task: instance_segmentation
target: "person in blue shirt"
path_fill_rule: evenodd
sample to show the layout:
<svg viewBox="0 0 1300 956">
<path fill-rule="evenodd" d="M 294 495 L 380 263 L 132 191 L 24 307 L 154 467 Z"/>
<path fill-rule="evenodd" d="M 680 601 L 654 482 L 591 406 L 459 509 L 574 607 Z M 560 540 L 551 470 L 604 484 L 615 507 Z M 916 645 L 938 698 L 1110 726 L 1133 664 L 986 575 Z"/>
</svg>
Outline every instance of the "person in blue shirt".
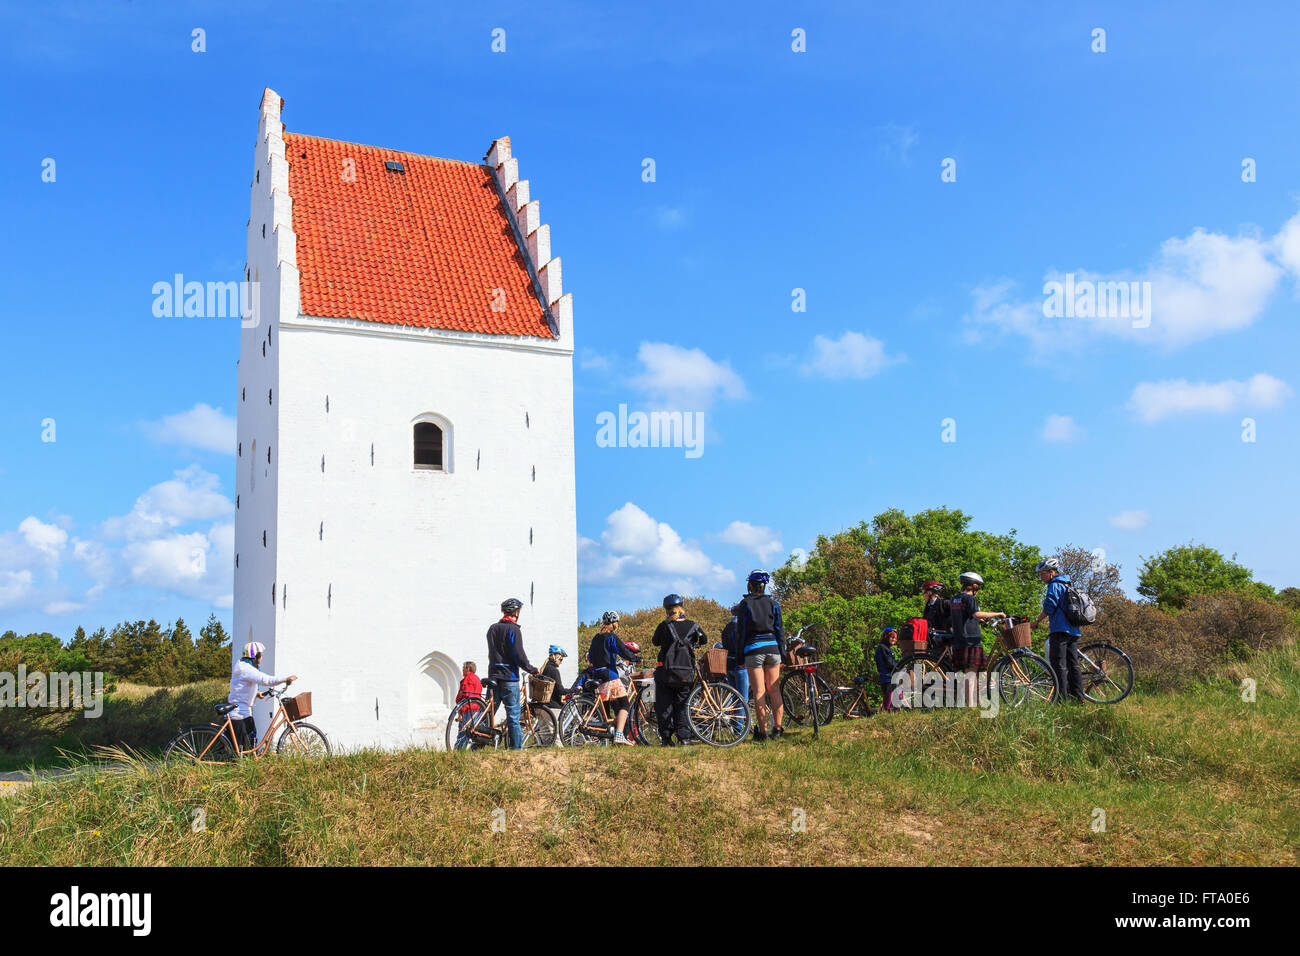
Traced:
<svg viewBox="0 0 1300 956">
<path fill-rule="evenodd" d="M 603 614 L 601 628 L 592 638 L 587 656 L 594 679 L 601 682 L 595 693 L 605 702 L 606 711 L 613 711 L 615 715 L 615 730 L 613 742 L 620 745 L 633 745 L 633 741 L 626 736 L 624 732 L 628 717 L 628 686 L 623 682 L 618 666 L 618 661 L 640 662 L 640 656 L 625 644 L 616 634 L 621 619 L 617 611 L 608 611 Z"/>
<path fill-rule="evenodd" d="M 778 739 L 783 733 L 783 702 L 778 685 L 782 663 L 786 650 L 779 603 L 765 593 L 770 577 L 765 571 L 755 570 L 748 576 L 748 593 L 736 607 L 738 642 L 754 693 L 756 725 L 754 740 Z M 769 732 L 767 720 L 770 711 L 772 724 Z"/>
<path fill-rule="evenodd" d="M 895 709 L 893 705 L 893 673 L 898 664 L 893 649 L 898 643 L 897 630 L 891 626 L 883 629 L 881 638 L 873 655 L 882 694 L 882 710 L 889 711 Z"/>
<path fill-rule="evenodd" d="M 1036 628 L 1048 621 L 1050 662 L 1057 677 L 1059 692 L 1058 701 L 1070 700 L 1083 701 L 1081 669 L 1078 652 L 1078 642 L 1081 635 L 1081 629 L 1069 621 L 1065 614 L 1066 589 L 1072 583 L 1068 575 L 1061 573 L 1058 558 L 1050 557 L 1040 562 L 1036 568 L 1040 580 L 1048 586 L 1042 605 L 1042 611 L 1032 624 Z"/>
</svg>

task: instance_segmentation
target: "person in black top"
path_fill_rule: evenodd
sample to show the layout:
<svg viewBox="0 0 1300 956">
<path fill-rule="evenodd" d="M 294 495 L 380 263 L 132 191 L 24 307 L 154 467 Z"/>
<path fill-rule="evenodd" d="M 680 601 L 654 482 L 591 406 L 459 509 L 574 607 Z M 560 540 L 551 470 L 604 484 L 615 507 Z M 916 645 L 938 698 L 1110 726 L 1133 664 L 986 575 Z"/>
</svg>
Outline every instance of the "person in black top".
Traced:
<svg viewBox="0 0 1300 956">
<path fill-rule="evenodd" d="M 496 696 L 504 705 L 506 710 L 509 748 L 515 750 L 522 750 L 522 735 L 519 673 L 521 669 L 533 675 L 539 674 L 537 668 L 531 665 L 524 650 L 518 617 L 523 604 L 519 599 L 511 598 L 501 603 L 502 618 L 487 630 L 489 662 L 488 678 L 496 685 Z"/>
<path fill-rule="evenodd" d="M 953 661 L 955 669 L 966 674 L 966 700 L 972 707 L 976 702 L 976 674 L 985 667 L 986 661 L 980 622 L 984 620 L 1006 618 L 1005 612 L 981 611 L 977 595 L 983 586 L 983 578 L 975 572 L 967 572 L 960 576 L 961 592 L 952 599 L 950 611 L 951 625 L 953 636 Z"/>
<path fill-rule="evenodd" d="M 691 684 L 680 685 L 670 682 L 664 663 L 669 649 L 676 640 L 686 641 L 694 647 L 700 646 L 706 639 L 699 625 L 685 617 L 682 598 L 675 593 L 664 597 L 665 620 L 659 623 L 651 642 L 659 648 L 658 661 L 655 671 L 655 712 L 662 746 L 673 746 L 672 735 L 676 734 L 678 746 L 698 743 L 690 729 L 687 711 L 687 701 L 691 688 Z"/>
<path fill-rule="evenodd" d="M 942 597 L 942 583 L 935 581 L 929 581 L 924 584 L 922 593 L 926 603 L 923 613 L 923 617 L 927 622 L 929 631 L 947 632 L 951 626 L 951 601 Z"/>
<path fill-rule="evenodd" d="M 554 686 L 551 697 L 546 706 L 553 708 L 558 708 L 562 705 L 565 686 L 560 673 L 560 664 L 568 655 L 559 645 L 550 645 L 548 652 L 548 658 L 541 671 L 541 676 L 554 682 Z"/>
<path fill-rule="evenodd" d="M 893 674 L 898 662 L 893 649 L 898 643 L 897 630 L 891 626 L 883 629 L 882 635 L 874 653 L 874 660 L 882 695 L 882 710 L 889 711 L 894 709 L 893 702 L 894 689 L 893 684 Z"/>
<path fill-rule="evenodd" d="M 771 577 L 762 569 L 751 571 L 747 581 L 747 594 L 736 607 L 738 640 L 754 696 L 756 724 L 753 740 L 778 739 L 783 733 L 783 700 L 778 685 L 782 661 L 788 655 L 779 604 L 765 592 Z M 767 721 L 769 712 L 772 723 L 769 735 Z"/>
</svg>

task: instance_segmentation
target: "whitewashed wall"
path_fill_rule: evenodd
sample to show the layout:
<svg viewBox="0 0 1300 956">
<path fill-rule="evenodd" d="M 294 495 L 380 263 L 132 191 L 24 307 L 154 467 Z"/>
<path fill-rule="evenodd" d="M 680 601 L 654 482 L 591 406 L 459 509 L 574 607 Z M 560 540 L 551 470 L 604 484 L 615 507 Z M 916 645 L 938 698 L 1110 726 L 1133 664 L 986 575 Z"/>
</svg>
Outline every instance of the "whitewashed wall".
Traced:
<svg viewBox="0 0 1300 956">
<path fill-rule="evenodd" d="M 529 657 L 540 664 L 550 642 L 573 649 L 577 623 L 571 352 L 499 335 L 478 337 L 300 317 L 282 328 L 280 345 L 278 567 L 281 600 L 276 609 L 277 664 L 303 675 L 324 729 L 344 745 L 400 746 L 413 742 L 439 745 L 463 660 L 475 660 L 486 675 L 485 630 L 499 615 L 499 602 L 510 595 L 524 601 L 521 624 Z M 447 424 L 448 472 L 424 471 L 413 468 L 413 425 L 428 414 Z"/>
</svg>

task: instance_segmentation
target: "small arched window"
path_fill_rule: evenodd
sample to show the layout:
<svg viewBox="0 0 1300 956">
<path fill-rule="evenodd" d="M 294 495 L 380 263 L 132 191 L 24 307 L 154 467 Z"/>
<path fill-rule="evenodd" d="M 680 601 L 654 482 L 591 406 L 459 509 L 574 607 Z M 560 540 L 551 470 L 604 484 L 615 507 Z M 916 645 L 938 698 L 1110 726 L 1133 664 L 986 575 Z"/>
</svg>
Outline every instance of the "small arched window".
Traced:
<svg viewBox="0 0 1300 956">
<path fill-rule="evenodd" d="M 445 470 L 445 436 L 442 428 L 434 422 L 422 421 L 414 424 L 414 468 L 422 470 Z"/>
</svg>

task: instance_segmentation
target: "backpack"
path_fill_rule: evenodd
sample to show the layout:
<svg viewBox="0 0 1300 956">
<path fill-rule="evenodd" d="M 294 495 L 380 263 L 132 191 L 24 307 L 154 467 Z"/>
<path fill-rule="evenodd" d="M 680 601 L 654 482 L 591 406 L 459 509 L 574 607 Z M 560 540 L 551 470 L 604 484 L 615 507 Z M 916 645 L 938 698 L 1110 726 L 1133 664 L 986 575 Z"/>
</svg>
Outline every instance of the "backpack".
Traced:
<svg viewBox="0 0 1300 956">
<path fill-rule="evenodd" d="M 665 682 L 674 687 L 688 686 L 694 682 L 695 668 L 694 638 L 699 626 L 692 623 L 691 630 L 684 635 L 678 632 L 675 621 L 668 621 L 667 625 L 671 636 L 671 641 L 665 651 L 663 666 Z"/>
<path fill-rule="evenodd" d="M 1090 625 L 1095 622 L 1097 612 L 1096 607 L 1089 596 L 1075 587 L 1071 584 L 1066 584 L 1062 610 L 1067 621 L 1074 626 L 1083 627 Z"/>
</svg>

